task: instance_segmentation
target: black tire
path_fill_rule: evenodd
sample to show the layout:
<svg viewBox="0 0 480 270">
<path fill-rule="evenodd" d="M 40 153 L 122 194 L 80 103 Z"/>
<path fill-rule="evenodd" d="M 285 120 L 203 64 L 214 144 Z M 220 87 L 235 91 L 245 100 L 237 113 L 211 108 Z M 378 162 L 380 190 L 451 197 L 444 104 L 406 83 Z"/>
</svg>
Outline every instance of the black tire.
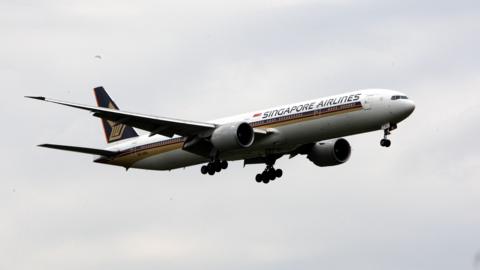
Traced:
<svg viewBox="0 0 480 270">
<path fill-rule="evenodd" d="M 221 162 L 221 168 L 224 170 L 228 168 L 228 162 L 224 160 L 224 161 Z"/>
<path fill-rule="evenodd" d="M 283 175 L 283 171 L 281 169 L 277 169 L 275 172 L 275 174 L 277 178 L 281 178 Z"/>
<path fill-rule="evenodd" d="M 268 171 L 263 171 L 261 174 L 262 181 L 264 182 L 264 181 L 269 179 Z"/>
<path fill-rule="evenodd" d="M 383 147 L 385 147 L 385 141 L 387 140 L 383 139 L 380 141 L 380 145 Z"/>
<path fill-rule="evenodd" d="M 391 146 L 391 141 L 390 140 L 386 140 L 385 143 L 385 147 L 387 147 L 387 148 Z"/>
<path fill-rule="evenodd" d="M 256 182 L 260 183 L 261 182 L 263 181 L 262 176 L 261 174 L 257 174 L 255 178 Z"/>
<path fill-rule="evenodd" d="M 269 180 L 274 181 L 276 179 L 276 175 L 274 170 L 270 170 L 272 171 L 269 171 L 268 176 L 269 176 Z"/>
<path fill-rule="evenodd" d="M 276 176 L 275 169 L 271 168 L 269 170 L 268 168 L 267 174 L 267 178 L 272 181 L 275 180 Z"/>
<path fill-rule="evenodd" d="M 218 162 L 213 163 L 214 170 L 217 172 L 220 172 L 222 169 L 220 162 L 216 161 Z"/>
<path fill-rule="evenodd" d="M 268 184 L 270 180 L 267 178 L 265 178 L 262 180 L 264 184 Z"/>
<path fill-rule="evenodd" d="M 201 167 L 201 173 L 204 175 L 208 173 L 208 170 L 207 165 L 206 167 L 205 165 Z"/>
<path fill-rule="evenodd" d="M 210 175 L 214 175 L 215 173 L 215 169 L 213 165 L 212 164 L 208 164 L 207 167 L 209 176 Z"/>
</svg>

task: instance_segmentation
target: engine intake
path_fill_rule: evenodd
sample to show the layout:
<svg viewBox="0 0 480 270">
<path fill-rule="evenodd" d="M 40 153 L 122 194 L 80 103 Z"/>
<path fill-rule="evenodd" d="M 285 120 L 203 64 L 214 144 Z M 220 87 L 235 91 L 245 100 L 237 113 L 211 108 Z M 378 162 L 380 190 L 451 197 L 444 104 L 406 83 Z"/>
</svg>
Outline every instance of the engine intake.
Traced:
<svg viewBox="0 0 480 270">
<path fill-rule="evenodd" d="M 217 149 L 221 152 L 241 148 L 245 148 L 249 147 L 253 144 L 254 140 L 254 130 L 248 123 L 244 122 L 233 123 L 227 124 L 220 126 L 214 130 L 211 136 L 210 140 L 213 145 Z"/>
<path fill-rule="evenodd" d="M 316 165 L 322 167 L 339 165 L 347 162 L 350 157 L 351 153 L 351 147 L 347 140 L 342 138 L 323 142 L 318 142 L 312 147 L 307 156 L 307 158 L 311 161 Z"/>
</svg>

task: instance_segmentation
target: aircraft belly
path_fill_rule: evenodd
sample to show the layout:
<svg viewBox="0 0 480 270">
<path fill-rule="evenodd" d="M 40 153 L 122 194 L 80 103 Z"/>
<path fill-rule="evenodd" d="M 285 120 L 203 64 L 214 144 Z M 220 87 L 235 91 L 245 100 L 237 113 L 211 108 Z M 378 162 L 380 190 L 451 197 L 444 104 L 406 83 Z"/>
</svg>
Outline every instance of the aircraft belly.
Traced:
<svg viewBox="0 0 480 270">
<path fill-rule="evenodd" d="M 137 168 L 153 170 L 169 170 L 181 168 L 208 162 L 208 159 L 198 155 L 185 151 L 181 149 L 177 149 L 168 152 L 155 155 L 138 161 L 133 164 L 131 168 Z"/>
</svg>

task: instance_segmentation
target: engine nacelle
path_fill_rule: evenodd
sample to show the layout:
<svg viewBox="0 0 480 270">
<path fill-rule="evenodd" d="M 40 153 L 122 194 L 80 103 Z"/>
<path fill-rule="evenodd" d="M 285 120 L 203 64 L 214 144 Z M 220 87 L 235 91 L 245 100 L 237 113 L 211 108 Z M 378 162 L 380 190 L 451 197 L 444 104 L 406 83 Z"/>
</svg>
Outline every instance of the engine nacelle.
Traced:
<svg viewBox="0 0 480 270">
<path fill-rule="evenodd" d="M 249 147 L 253 144 L 254 140 L 254 130 L 248 123 L 244 122 L 238 122 L 236 123 L 225 124 L 215 129 L 212 134 L 210 140 L 214 147 L 220 151 L 225 151 L 232 150 L 240 148 L 245 148 Z"/>
<path fill-rule="evenodd" d="M 347 140 L 342 138 L 323 142 L 318 142 L 312 147 L 307 156 L 307 158 L 311 161 L 316 165 L 322 167 L 339 165 L 345 163 L 350 157 L 351 151 L 351 147 Z"/>
</svg>

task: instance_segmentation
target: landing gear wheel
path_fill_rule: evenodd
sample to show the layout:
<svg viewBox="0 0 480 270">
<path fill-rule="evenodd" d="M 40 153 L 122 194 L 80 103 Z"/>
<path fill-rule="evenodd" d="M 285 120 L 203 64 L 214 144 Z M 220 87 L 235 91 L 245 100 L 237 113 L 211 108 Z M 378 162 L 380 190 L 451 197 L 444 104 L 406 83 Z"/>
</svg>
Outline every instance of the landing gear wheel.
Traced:
<svg viewBox="0 0 480 270">
<path fill-rule="evenodd" d="M 215 172 L 215 168 L 214 165 L 211 163 L 210 162 L 207 166 L 209 176 L 210 175 L 214 175 L 216 171 Z"/>
<path fill-rule="evenodd" d="M 267 171 L 263 171 L 261 174 L 262 183 L 263 181 L 265 184 L 265 181 L 267 181 L 266 184 L 267 182 L 268 184 L 269 178 L 268 173 Z"/>
<path fill-rule="evenodd" d="M 220 172 L 222 170 L 220 162 L 215 162 L 213 168 L 214 166 L 214 170 L 217 172 Z"/>
<path fill-rule="evenodd" d="M 272 181 L 274 181 L 276 177 L 276 174 L 275 169 L 272 168 L 268 170 L 268 179 Z"/>
<path fill-rule="evenodd" d="M 387 148 L 391 146 L 391 141 L 390 140 L 386 140 L 385 144 L 385 148 L 386 146 Z"/>
<path fill-rule="evenodd" d="M 281 169 L 277 169 L 276 171 L 275 169 L 275 175 L 277 178 L 281 178 L 283 174 L 283 171 Z"/>
<path fill-rule="evenodd" d="M 204 174 L 214 175 L 214 174 L 219 172 L 227 168 L 228 166 L 228 162 L 224 160 L 223 161 L 217 160 L 213 161 L 212 161 L 205 165 L 201 167 L 201 173 Z"/>
<path fill-rule="evenodd" d="M 205 165 L 201 167 L 201 173 L 204 175 L 208 173 L 208 170 L 207 165 L 206 167 Z"/>
<path fill-rule="evenodd" d="M 264 178 L 263 181 L 264 184 L 268 184 L 270 180 L 268 178 Z"/>
<path fill-rule="evenodd" d="M 263 178 L 262 180 L 262 175 L 261 174 L 257 174 L 255 178 L 256 182 L 258 183 L 262 182 Z"/>
<path fill-rule="evenodd" d="M 381 146 L 384 147 L 390 147 L 391 145 L 391 141 L 387 139 L 382 139 L 380 143 Z"/>
<path fill-rule="evenodd" d="M 225 161 L 221 161 L 221 169 L 223 169 L 223 170 L 228 168 L 228 162 L 224 160 Z"/>
</svg>

